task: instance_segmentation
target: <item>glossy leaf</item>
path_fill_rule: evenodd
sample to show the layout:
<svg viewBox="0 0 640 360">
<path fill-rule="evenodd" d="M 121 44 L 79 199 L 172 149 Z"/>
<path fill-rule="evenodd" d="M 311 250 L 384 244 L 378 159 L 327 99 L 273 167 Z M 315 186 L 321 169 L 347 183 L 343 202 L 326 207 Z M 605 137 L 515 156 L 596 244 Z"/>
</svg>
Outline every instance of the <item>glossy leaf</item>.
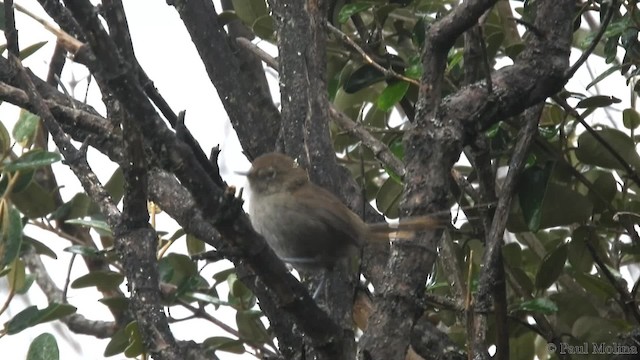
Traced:
<svg viewBox="0 0 640 360">
<path fill-rule="evenodd" d="M 216 336 L 208 338 L 203 341 L 203 346 L 208 348 L 209 347 L 213 348 L 213 349 L 232 353 L 239 354 L 244 354 L 246 350 L 245 349 L 242 341 L 229 338 L 221 336 Z"/>
<path fill-rule="evenodd" d="M 91 228 L 96 230 L 100 235 L 107 236 L 112 236 L 111 228 L 109 226 L 106 222 L 101 220 L 96 220 L 73 219 L 69 220 L 66 220 L 65 223 L 79 225 Z"/>
<path fill-rule="evenodd" d="M 355 93 L 369 86 L 384 80 L 385 79 L 385 75 L 377 69 L 371 65 L 365 64 L 351 74 L 351 75 L 346 81 L 343 86 L 344 91 L 348 93 Z"/>
<path fill-rule="evenodd" d="M 536 288 L 543 290 L 549 288 L 563 272 L 565 263 L 567 259 L 567 245 L 561 245 L 546 255 L 541 263 L 537 273 L 535 282 Z"/>
<path fill-rule="evenodd" d="M 252 344 L 260 344 L 272 340 L 260 318 L 261 317 L 261 313 L 249 310 L 247 311 L 238 311 L 236 314 L 236 323 L 238 327 L 238 332 L 241 339 Z"/>
<path fill-rule="evenodd" d="M 195 301 L 199 301 L 209 303 L 217 306 L 220 305 L 230 305 L 230 303 L 221 300 L 217 297 L 211 296 L 211 295 L 199 292 L 191 292 L 185 294 L 186 297 L 191 299 Z"/>
<path fill-rule="evenodd" d="M 613 156 L 611 152 L 607 149 L 593 136 L 589 132 L 583 132 L 578 139 L 578 147 L 575 152 L 578 159 L 585 163 L 611 169 L 625 170 L 620 161 Z M 640 157 L 636 151 L 634 141 L 626 134 L 618 130 L 610 128 L 598 130 L 595 132 L 620 155 L 622 159 L 636 169 L 640 169 Z"/>
<path fill-rule="evenodd" d="M 576 106 L 576 108 L 589 108 L 606 107 L 611 105 L 615 103 L 619 103 L 622 101 L 612 96 L 600 95 L 596 95 L 580 101 Z"/>
<path fill-rule="evenodd" d="M 19 57 L 22 61 L 23 60 L 27 58 L 34 53 L 44 46 L 48 42 L 46 41 L 41 41 L 26 47 L 19 52 Z"/>
<path fill-rule="evenodd" d="M 345 4 L 340 10 L 338 15 L 338 19 L 339 23 L 344 23 L 348 21 L 352 16 L 366 10 L 370 9 L 373 5 L 373 3 L 351 3 L 349 4 Z"/>
<path fill-rule="evenodd" d="M 0 122 L 0 156 L 4 156 L 10 148 L 12 143 L 12 141 L 8 131 L 2 122 Z"/>
<path fill-rule="evenodd" d="M 273 18 L 269 15 L 265 15 L 256 19 L 253 23 L 251 27 L 255 34 L 261 38 L 267 40 L 273 39 L 275 32 L 275 27 L 273 22 Z"/>
<path fill-rule="evenodd" d="M 246 24 L 250 26 L 255 21 L 260 17 L 268 14 L 268 9 L 265 0 L 232 0 L 233 7 L 237 16 Z"/>
<path fill-rule="evenodd" d="M 25 153 L 21 156 L 15 161 L 6 165 L 4 170 L 12 172 L 21 170 L 22 171 L 35 169 L 52 164 L 60 160 L 61 158 L 60 154 L 51 152 L 44 151 L 37 149 Z"/>
<path fill-rule="evenodd" d="M 388 111 L 392 109 L 405 95 L 409 87 L 409 83 L 403 81 L 399 81 L 394 83 L 387 86 L 380 95 L 377 100 L 376 104 L 378 108 L 384 111 Z"/>
<path fill-rule="evenodd" d="M 2 243 L 0 243 L 0 253 L 2 256 L 0 263 L 0 269 L 4 268 L 7 265 L 15 260 L 19 254 L 23 239 L 23 226 L 20 214 L 15 208 L 10 207 L 7 216 L 3 219 L 2 226 Z"/>
<path fill-rule="evenodd" d="M 40 310 L 35 306 L 28 307 L 17 314 L 10 320 L 4 324 L 5 330 L 8 335 L 16 334 L 27 328 L 34 326 L 38 324 L 58 319 L 71 314 L 75 313 L 77 309 L 73 306 L 68 304 L 51 303 L 47 308 Z"/>
<path fill-rule="evenodd" d="M 128 309 L 129 303 L 129 299 L 125 297 L 107 297 L 109 298 L 104 298 L 97 300 L 100 302 L 109 308 L 109 309 L 119 311 L 125 311 Z"/>
<path fill-rule="evenodd" d="M 57 342 L 54 336 L 48 333 L 43 333 L 35 338 L 30 344 L 26 359 L 29 360 L 59 360 L 59 350 Z"/>
<path fill-rule="evenodd" d="M 14 126 L 12 133 L 14 138 L 18 144 L 25 148 L 31 147 L 35 138 L 36 132 L 39 126 L 40 120 L 38 116 L 27 111 L 23 109 L 20 113 L 18 120 Z"/>
<path fill-rule="evenodd" d="M 181 254 L 171 253 L 159 260 L 159 274 L 162 281 L 176 285 L 180 285 L 184 282 L 198 273 L 196 263 L 189 257 Z"/>
<path fill-rule="evenodd" d="M 531 300 L 525 301 L 521 303 L 517 306 L 518 309 L 530 312 L 546 314 L 552 314 L 558 311 L 558 307 L 554 302 L 549 299 L 545 298 L 537 298 Z"/>
<path fill-rule="evenodd" d="M 606 210 L 614 199 L 617 193 L 617 182 L 611 172 L 598 171 L 595 180 L 593 180 L 592 185 L 589 189 L 588 195 L 592 202 L 593 202 L 595 211 L 600 212 Z"/>
<path fill-rule="evenodd" d="M 231 306 L 240 311 L 245 310 L 250 310 L 256 304 L 256 299 L 253 293 L 238 279 L 236 274 L 232 272 L 227 279 L 227 281 L 229 288 L 229 302 Z"/>
<path fill-rule="evenodd" d="M 77 289 L 80 288 L 93 287 L 93 286 L 97 287 L 101 291 L 112 290 L 117 289 L 120 284 L 124 281 L 124 276 L 120 273 L 108 271 L 93 271 L 74 280 L 71 284 L 71 288 Z"/>
<path fill-rule="evenodd" d="M 574 230 L 572 236 L 571 240 L 568 245 L 568 260 L 574 270 L 580 272 L 589 273 L 593 266 L 593 259 L 588 249 L 587 244 L 590 239 L 591 233 L 592 231 L 585 227 L 581 226 Z"/>
<path fill-rule="evenodd" d="M 53 259 L 57 259 L 57 254 L 50 248 L 41 242 L 29 236 L 23 235 L 23 242 L 24 246 L 28 246 L 33 248 L 38 255 L 42 255 L 47 256 Z"/>
<path fill-rule="evenodd" d="M 586 90 L 587 90 L 599 82 L 603 80 L 613 73 L 621 69 L 625 64 L 617 64 L 612 66 L 598 76 L 587 85 Z"/>
<path fill-rule="evenodd" d="M 92 247 L 79 245 L 72 245 L 72 246 L 65 248 L 64 251 L 84 256 L 93 257 L 100 257 L 100 253 L 98 249 Z"/>
<path fill-rule="evenodd" d="M 201 240 L 191 234 L 187 234 L 186 239 L 187 250 L 189 255 L 192 256 L 201 253 L 205 251 L 205 243 Z"/>
<path fill-rule="evenodd" d="M 27 218 L 32 219 L 43 217 L 55 210 L 56 206 L 55 190 L 49 192 L 35 181 L 31 181 L 26 188 L 19 192 L 12 193 L 11 198 L 17 209 L 24 214 Z"/>
<path fill-rule="evenodd" d="M 105 348 L 103 355 L 106 357 L 108 357 L 123 353 L 128 344 L 128 337 L 123 326 L 116 331 L 116 332 L 111 338 L 111 339 Z"/>
<path fill-rule="evenodd" d="M 639 125 L 640 127 L 640 115 L 635 109 L 631 108 L 628 108 L 623 110 L 623 124 L 626 128 L 631 129 L 636 129 Z"/>
<path fill-rule="evenodd" d="M 553 167 L 553 163 L 549 162 L 543 168 L 536 166 L 531 167 L 527 169 L 522 173 L 518 187 L 518 197 L 520 206 L 526 223 L 531 231 L 537 231 L 540 227 L 542 212 L 542 206 Z"/>
<path fill-rule="evenodd" d="M 399 213 L 398 206 L 402 196 L 403 187 L 397 181 L 392 178 L 388 178 L 380 188 L 376 196 L 376 208 L 387 217 L 394 219 L 399 217 Z"/>
<path fill-rule="evenodd" d="M 128 343 L 125 349 L 124 348 L 124 353 L 127 357 L 132 358 L 136 357 L 141 354 L 145 350 L 139 330 L 137 321 L 134 321 L 126 325 L 125 332 L 128 338 Z"/>
<path fill-rule="evenodd" d="M 23 294 L 27 290 L 30 285 L 26 279 L 26 271 L 24 262 L 20 259 L 16 259 L 11 267 L 11 270 L 8 275 L 7 279 L 9 283 L 9 287 L 15 290 L 16 293 Z"/>
</svg>

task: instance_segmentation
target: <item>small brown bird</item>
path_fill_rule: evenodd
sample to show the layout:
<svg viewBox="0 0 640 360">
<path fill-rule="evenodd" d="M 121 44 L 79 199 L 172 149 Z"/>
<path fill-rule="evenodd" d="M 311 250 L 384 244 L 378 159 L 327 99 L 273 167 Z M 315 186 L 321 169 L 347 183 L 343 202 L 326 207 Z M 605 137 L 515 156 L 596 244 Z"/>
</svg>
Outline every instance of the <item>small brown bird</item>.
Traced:
<svg viewBox="0 0 640 360">
<path fill-rule="evenodd" d="M 356 255 L 358 250 L 367 241 L 374 240 L 388 242 L 390 234 L 397 231 L 385 223 L 379 224 L 366 224 L 340 201 L 335 195 L 311 182 L 306 171 L 298 166 L 292 158 L 279 153 L 267 153 L 255 159 L 247 175 L 250 190 L 249 214 L 253 226 L 257 232 L 261 234 L 282 260 L 301 270 L 330 269 L 340 260 Z M 399 226 L 401 237 L 419 230 L 427 230 L 440 226 L 433 217 L 418 217 L 402 221 Z"/>
<path fill-rule="evenodd" d="M 256 158 L 247 174 L 250 191 L 249 213 L 252 224 L 257 232 L 261 234 L 281 259 L 299 269 L 307 270 L 312 269 L 332 268 L 339 260 L 355 255 L 358 248 L 362 246 L 368 229 L 363 221 L 330 192 L 310 182 L 306 171 L 298 166 L 292 158 L 279 153 L 269 153 Z"/>
</svg>

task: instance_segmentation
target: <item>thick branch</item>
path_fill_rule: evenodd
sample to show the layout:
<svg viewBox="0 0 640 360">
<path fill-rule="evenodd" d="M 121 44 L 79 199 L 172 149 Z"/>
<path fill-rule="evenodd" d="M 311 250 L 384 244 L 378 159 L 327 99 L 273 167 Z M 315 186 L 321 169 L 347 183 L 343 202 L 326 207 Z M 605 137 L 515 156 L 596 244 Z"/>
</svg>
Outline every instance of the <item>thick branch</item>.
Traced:
<svg viewBox="0 0 640 360">
<path fill-rule="evenodd" d="M 450 170 L 459 157 L 463 146 L 474 139 L 478 131 L 545 99 L 560 89 L 565 82 L 564 73 L 567 69 L 573 18 L 574 2 L 569 0 L 558 1 L 544 0 L 535 3 L 537 16 L 534 25 L 544 36 L 540 38 L 531 35 L 527 47 L 516 60 L 515 65 L 500 70 L 492 76 L 493 92 L 488 92 L 485 86 L 478 84 L 462 89 L 440 102 L 439 88 L 448 50 L 458 36 L 472 25 L 495 1 L 465 1 L 449 15 L 432 25 L 427 34 L 423 59 L 424 71 L 415 124 L 405 137 L 406 158 L 405 197 L 401 207 L 404 216 L 420 215 L 448 209 Z M 375 359 L 398 359 L 404 356 L 408 344 L 406 340 L 420 310 L 415 301 L 421 297 L 426 277 L 433 267 L 436 247 L 440 237 L 440 233 L 431 233 L 415 240 L 394 242 L 381 299 L 372 319 L 373 326 L 365 333 L 362 342 L 365 351 Z M 393 341 L 382 344 L 374 340 L 392 332 L 397 334 Z"/>
<path fill-rule="evenodd" d="M 172 0 L 167 3 L 175 7 L 190 34 L 212 83 L 216 88 L 224 107 L 246 153 L 251 159 L 274 149 L 279 127 L 280 116 L 270 96 L 264 93 L 257 84 L 252 84 L 241 70 L 232 48 L 229 45 L 227 36 L 218 18 L 212 1 L 205 0 Z"/>
<path fill-rule="evenodd" d="M 56 286 L 54 281 L 49 275 L 49 273 L 42 262 L 38 254 L 33 251 L 28 251 L 23 258 L 29 270 L 35 277 L 36 282 L 47 298 L 49 302 L 63 302 L 63 291 Z M 116 323 L 112 322 L 90 320 L 80 314 L 74 314 L 60 319 L 71 331 L 80 334 L 87 335 L 102 339 L 111 337 L 117 329 Z"/>
</svg>

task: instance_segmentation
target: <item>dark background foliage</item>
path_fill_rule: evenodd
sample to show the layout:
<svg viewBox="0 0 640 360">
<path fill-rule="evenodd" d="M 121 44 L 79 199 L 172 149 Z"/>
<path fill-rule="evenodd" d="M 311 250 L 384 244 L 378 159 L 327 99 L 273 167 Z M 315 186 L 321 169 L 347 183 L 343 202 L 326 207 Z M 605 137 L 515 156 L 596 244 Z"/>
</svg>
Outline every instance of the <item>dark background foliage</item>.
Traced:
<svg viewBox="0 0 640 360">
<path fill-rule="evenodd" d="M 2 26 L 7 40 L 5 57 L 0 58 L 0 100 L 24 109 L 12 131 L 1 125 L 0 274 L 9 286 L 2 313 L 14 297 L 39 287 L 49 299 L 48 308 L 27 307 L 5 323 L 0 346 L 5 346 L 11 335 L 44 322 L 59 321 L 75 333 L 110 339 L 104 355 L 149 356 L 159 359 L 212 359 L 230 352 L 261 358 L 312 359 L 435 359 L 634 358 L 638 351 L 637 260 L 640 243 L 637 221 L 640 156 L 636 150 L 640 114 L 635 110 L 639 19 L 636 1 L 574 0 L 499 1 L 395 0 L 384 1 L 260 0 L 167 0 L 180 16 L 248 159 L 276 149 L 298 159 L 313 181 L 333 192 L 368 222 L 445 214 L 453 225 L 414 234 L 390 243 L 365 246 L 360 272 L 374 295 L 363 295 L 340 267 L 330 275 L 327 299 L 319 306 L 252 228 L 234 191 L 220 178 L 217 150 L 201 149 L 182 117 L 165 101 L 136 59 L 121 0 L 103 0 L 97 7 L 87 0 L 40 1 L 58 41 L 47 74 L 34 74 L 20 63 L 43 45 L 18 48 L 13 2 L 5 0 Z M 39 226 L 69 241 L 67 251 L 86 264 L 88 272 L 59 289 L 39 257 L 56 255 L 44 240 L 23 235 L 23 226 Z M 101 94 L 105 112 L 65 93 L 58 77 L 69 58 L 88 69 Z M 176 338 L 169 328 L 171 307 L 187 308 L 193 316 L 227 328 L 230 335 L 212 337 L 201 343 Z M 76 312 L 83 305 L 66 299 L 66 288 L 96 287 L 113 319 L 97 322 Z M 63 160 L 85 189 L 70 199 L 62 199 L 51 164 Z M 100 184 L 85 157 L 90 146 L 120 166 L 108 182 Z M 158 234 L 150 223 L 149 199 L 181 226 L 174 234 Z M 58 359 L 56 337 L 45 333 L 32 342 L 28 357 Z M 574 90 L 575 74 L 590 59 L 605 59 L 606 69 L 592 74 L 586 89 Z M 202 261 L 216 262 L 225 258 L 235 267 L 205 278 L 200 272 Z M 614 74 L 629 96 L 624 102 L 599 84 Z M 215 316 L 219 307 L 234 311 L 236 324 L 224 324 Z M 186 241 L 188 253 L 167 251 L 175 241 Z M 277 98 L 266 79 L 276 71 L 279 83 Z M 276 59 L 259 47 L 276 45 Z M 219 294 L 217 284 L 228 283 L 229 294 Z"/>
</svg>

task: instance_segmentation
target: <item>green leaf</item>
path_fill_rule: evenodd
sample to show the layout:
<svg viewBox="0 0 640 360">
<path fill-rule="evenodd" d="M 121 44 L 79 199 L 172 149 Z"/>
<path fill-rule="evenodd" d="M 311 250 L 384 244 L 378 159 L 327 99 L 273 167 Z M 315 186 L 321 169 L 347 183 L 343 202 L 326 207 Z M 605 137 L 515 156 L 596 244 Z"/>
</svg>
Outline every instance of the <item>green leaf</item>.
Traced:
<svg viewBox="0 0 640 360">
<path fill-rule="evenodd" d="M 21 170 L 30 170 L 35 169 L 52 164 L 60 160 L 61 158 L 60 154 L 51 152 L 44 151 L 40 149 L 36 149 L 25 153 L 21 156 L 15 161 L 5 165 L 5 171 L 15 172 Z"/>
<path fill-rule="evenodd" d="M 196 264 L 190 257 L 181 254 L 171 253 L 159 260 L 159 273 L 161 281 L 176 285 L 180 285 L 197 274 L 198 272 Z"/>
<path fill-rule="evenodd" d="M 537 231 L 540 227 L 542 212 L 542 206 L 553 167 L 553 162 L 548 162 L 544 168 L 533 166 L 527 169 L 522 173 L 518 187 L 518 194 L 519 202 L 526 224 L 531 231 Z"/>
<path fill-rule="evenodd" d="M 608 300 L 617 297 L 617 291 L 610 282 L 602 279 L 597 276 L 585 273 L 574 273 L 573 277 L 588 293 L 597 296 L 603 300 Z"/>
<path fill-rule="evenodd" d="M 69 304 L 51 303 L 46 308 L 41 310 L 37 320 L 38 325 L 39 324 L 59 319 L 69 315 L 74 314 L 77 310 L 77 308 Z"/>
<path fill-rule="evenodd" d="M 17 259 L 13 264 L 7 278 L 9 283 L 10 288 L 17 289 L 15 290 L 22 289 L 25 285 L 25 281 L 26 275 L 24 262 L 20 259 Z"/>
<path fill-rule="evenodd" d="M 384 111 L 389 111 L 403 98 L 407 91 L 409 87 L 409 83 L 403 81 L 399 81 L 394 83 L 387 86 L 380 95 L 377 100 L 376 104 L 378 108 Z"/>
<path fill-rule="evenodd" d="M 631 129 L 636 129 L 639 125 L 640 127 L 640 115 L 635 109 L 631 108 L 626 108 L 628 109 L 623 110 L 623 124 L 626 128 Z"/>
<path fill-rule="evenodd" d="M 611 169 L 624 170 L 623 165 L 590 133 L 585 131 L 578 137 L 578 147 L 575 152 L 577 159 L 585 163 Z M 636 169 L 640 169 L 640 157 L 636 151 L 634 141 L 626 134 L 616 129 L 606 128 L 607 129 L 596 130 L 596 132 L 609 146 L 617 152 L 624 161 Z"/>
<path fill-rule="evenodd" d="M 371 3 L 353 3 L 349 4 L 346 4 L 341 8 L 339 13 L 338 18 L 339 23 L 343 23 L 347 22 L 350 18 L 352 16 L 359 13 L 369 9 L 374 5 Z"/>
<path fill-rule="evenodd" d="M 216 350 L 218 350 L 238 354 L 244 354 L 246 350 L 245 349 L 242 341 L 229 338 L 221 336 L 216 336 L 208 338 L 203 341 L 203 346 L 208 348 L 210 347 Z"/>
<path fill-rule="evenodd" d="M 19 58 L 22 60 L 26 59 L 28 57 L 44 46 L 48 42 L 46 41 L 43 41 L 36 43 L 29 46 L 21 50 L 19 54 Z"/>
<path fill-rule="evenodd" d="M 97 258 L 101 256 L 100 251 L 95 248 L 87 246 L 77 245 L 73 245 L 71 246 L 66 248 L 62 251 L 70 252 L 71 253 L 89 257 L 93 257 Z"/>
<path fill-rule="evenodd" d="M 8 131 L 2 122 L 0 122 L 0 155 L 4 156 L 7 153 L 11 146 L 12 141 Z"/>
<path fill-rule="evenodd" d="M 551 286 L 563 272 L 565 263 L 567 259 L 567 246 L 563 244 L 547 254 L 541 263 L 537 273 L 535 281 L 536 287 L 541 290 L 545 290 Z"/>
<path fill-rule="evenodd" d="M 573 231 L 572 238 L 568 246 L 568 260 L 574 270 L 578 272 L 589 273 L 593 266 L 593 259 L 588 249 L 587 244 L 591 235 L 591 230 L 584 226 L 580 226 Z"/>
<path fill-rule="evenodd" d="M 616 97 L 603 95 L 597 95 L 585 99 L 580 101 L 576 106 L 576 108 L 589 108 L 606 107 L 611 105 L 615 103 L 619 103 L 622 101 Z"/>
<path fill-rule="evenodd" d="M 128 337 L 125 331 L 125 327 L 120 327 L 116 332 L 111 338 L 111 339 L 105 348 L 103 355 L 107 357 L 113 356 L 122 353 L 128 345 Z"/>
<path fill-rule="evenodd" d="M 237 16 L 247 25 L 250 26 L 260 17 L 265 15 L 269 15 L 268 9 L 265 0 L 232 0 L 233 7 Z"/>
<path fill-rule="evenodd" d="M 125 332 L 128 338 L 128 344 L 124 350 L 124 353 L 127 357 L 132 358 L 136 357 L 141 354 L 145 349 L 141 337 L 137 321 L 133 321 L 125 326 Z"/>
<path fill-rule="evenodd" d="M 554 302 L 549 299 L 545 298 L 538 298 L 526 301 L 519 304 L 516 308 L 525 311 L 546 314 L 552 314 L 558 312 L 558 306 Z"/>
<path fill-rule="evenodd" d="M 33 247 L 33 248 L 38 255 L 44 255 L 49 257 L 53 259 L 57 259 L 57 254 L 51 249 L 41 242 L 29 236 L 23 235 L 24 245 Z"/>
<path fill-rule="evenodd" d="M 25 189 L 11 194 L 11 199 L 18 210 L 24 214 L 27 218 L 32 219 L 43 217 L 53 211 L 56 207 L 55 190 L 49 192 L 35 181 L 31 181 Z"/>
<path fill-rule="evenodd" d="M 399 202 L 402 196 L 403 188 L 397 181 L 390 177 L 384 183 L 380 188 L 376 196 L 376 206 L 379 211 L 383 213 L 386 217 L 394 219 L 399 217 L 399 212 L 398 208 Z"/>
<path fill-rule="evenodd" d="M 31 343 L 27 355 L 27 360 L 59 360 L 59 349 L 56 340 L 54 336 L 48 333 L 43 333 L 35 338 Z"/>
<path fill-rule="evenodd" d="M 76 288 L 97 287 L 101 291 L 113 290 L 118 288 L 118 287 L 124 280 L 124 276 L 120 273 L 108 271 L 94 271 L 89 273 L 78 278 L 71 283 L 71 288 L 78 289 Z"/>
<path fill-rule="evenodd" d="M 220 305 L 232 305 L 229 303 L 221 300 L 217 297 L 204 293 L 200 292 L 189 292 L 184 294 L 184 296 L 191 299 L 191 300 L 204 302 L 212 304 L 217 306 Z"/>
<path fill-rule="evenodd" d="M 613 334 L 618 334 L 628 330 L 623 322 L 612 319 L 604 318 L 601 316 L 582 316 L 573 323 L 571 330 L 572 335 L 579 339 L 584 339 L 592 343 L 588 345 L 597 346 L 599 342 L 610 341 L 615 338 Z M 623 358 L 635 358 L 637 355 L 637 345 L 627 348 L 636 350 L 627 350 L 631 357 L 624 356 Z M 601 358 L 606 358 L 613 359 L 614 357 L 609 355 Z M 605 344 L 610 348 L 610 343 Z M 601 343 L 600 345 L 604 350 L 604 347 Z M 602 352 L 604 355 L 606 352 Z"/>
<path fill-rule="evenodd" d="M 238 332 L 241 339 L 251 344 L 261 344 L 271 340 L 271 338 L 261 320 L 261 313 L 255 311 L 250 310 L 246 311 L 238 311 L 236 314 L 236 323 L 238 327 Z"/>
<path fill-rule="evenodd" d="M 256 303 L 256 299 L 253 293 L 238 279 L 236 274 L 233 273 L 228 276 L 227 281 L 229 288 L 229 296 L 228 300 L 230 305 L 239 311 L 244 310 L 248 310 L 252 308 Z"/>
<path fill-rule="evenodd" d="M 129 303 L 129 299 L 124 297 L 107 297 L 109 298 L 104 298 L 97 300 L 100 302 L 109 308 L 109 309 L 119 311 L 125 311 L 128 309 Z"/>
<path fill-rule="evenodd" d="M 565 118 L 565 112 L 560 106 L 553 104 L 545 104 L 542 114 L 540 118 L 539 126 L 552 126 L 560 124 Z"/>
<path fill-rule="evenodd" d="M 189 255 L 192 256 L 201 253 L 205 251 L 205 243 L 201 240 L 191 234 L 187 234 L 186 239 L 187 250 Z"/>
<path fill-rule="evenodd" d="M 19 117 L 13 129 L 12 133 L 15 140 L 19 144 L 24 148 L 28 148 L 32 145 L 35 138 L 36 132 L 39 126 L 40 120 L 38 116 L 27 111 L 22 109 L 20 113 Z"/>
<path fill-rule="evenodd" d="M 599 212 L 607 210 L 608 206 L 615 197 L 618 191 L 617 188 L 617 182 L 611 172 L 601 171 L 597 171 L 597 176 L 589 190 L 588 195 L 592 202 L 593 202 L 595 211 Z"/>
<path fill-rule="evenodd" d="M 270 15 L 265 15 L 256 19 L 251 26 L 252 29 L 255 34 L 262 39 L 269 40 L 274 38 L 275 30 L 273 19 Z"/>
<path fill-rule="evenodd" d="M 230 268 L 228 269 L 222 270 L 212 276 L 214 280 L 214 286 L 221 283 L 226 281 L 229 277 L 230 275 L 235 273 L 235 268 Z"/>
<path fill-rule="evenodd" d="M 355 93 L 369 86 L 384 80 L 385 76 L 381 71 L 369 64 L 365 64 L 353 72 L 345 82 L 343 86 L 344 91 L 350 94 Z"/>
<path fill-rule="evenodd" d="M 617 64 L 612 66 L 594 79 L 592 82 L 587 85 L 586 90 L 587 90 L 613 73 L 619 70 L 623 67 L 630 65 L 628 64 Z"/>
<path fill-rule="evenodd" d="M 92 220 L 74 219 L 66 220 L 65 223 L 79 225 L 87 227 L 92 228 L 98 232 L 102 236 L 113 236 L 111 229 L 105 221 L 101 220 L 97 220 L 91 219 Z"/>
<path fill-rule="evenodd" d="M 0 245 L 0 252 L 2 256 L 0 263 L 0 270 L 16 259 L 19 253 L 23 239 L 23 226 L 20 214 L 14 207 L 10 207 L 7 218 L 3 219 L 2 226 L 2 242 Z M 5 219 L 9 222 L 4 221 Z"/>
<path fill-rule="evenodd" d="M 240 20 L 239 16 L 237 15 L 235 11 L 228 11 L 227 10 L 220 12 L 218 15 L 218 21 L 221 26 L 225 26 L 234 21 L 239 20 Z"/>
<path fill-rule="evenodd" d="M 593 205 L 589 199 L 567 185 L 557 183 L 550 181 L 546 191 L 543 206 L 542 204 L 540 223 L 539 229 L 542 229 L 559 226 L 564 226 L 576 223 L 581 223 L 589 219 L 592 215 Z M 516 232 L 529 231 L 528 225 L 524 220 L 521 207 L 516 204 L 513 204 L 507 225 L 509 232 Z"/>
<path fill-rule="evenodd" d="M 76 193 L 73 198 L 56 209 L 49 217 L 49 219 L 54 220 L 61 220 L 83 218 L 89 214 L 89 210 L 92 204 L 92 201 L 86 193 Z"/>
<path fill-rule="evenodd" d="M 5 331 L 8 335 L 17 334 L 23 330 L 36 325 L 42 323 L 58 319 L 69 315 L 75 313 L 77 309 L 73 306 L 67 304 L 51 303 L 47 308 L 40 310 L 35 306 L 28 307 L 14 316 L 13 318 L 4 324 Z"/>
<path fill-rule="evenodd" d="M 39 309 L 35 306 L 29 306 L 17 314 L 10 320 L 4 324 L 4 328 L 6 333 L 10 335 L 16 334 L 36 324 L 35 320 L 39 315 Z"/>
<path fill-rule="evenodd" d="M 530 293 L 533 293 L 534 289 L 534 285 L 530 277 L 529 276 L 524 270 L 519 267 L 512 267 L 511 271 L 513 276 L 521 287 L 525 290 Z"/>
</svg>

